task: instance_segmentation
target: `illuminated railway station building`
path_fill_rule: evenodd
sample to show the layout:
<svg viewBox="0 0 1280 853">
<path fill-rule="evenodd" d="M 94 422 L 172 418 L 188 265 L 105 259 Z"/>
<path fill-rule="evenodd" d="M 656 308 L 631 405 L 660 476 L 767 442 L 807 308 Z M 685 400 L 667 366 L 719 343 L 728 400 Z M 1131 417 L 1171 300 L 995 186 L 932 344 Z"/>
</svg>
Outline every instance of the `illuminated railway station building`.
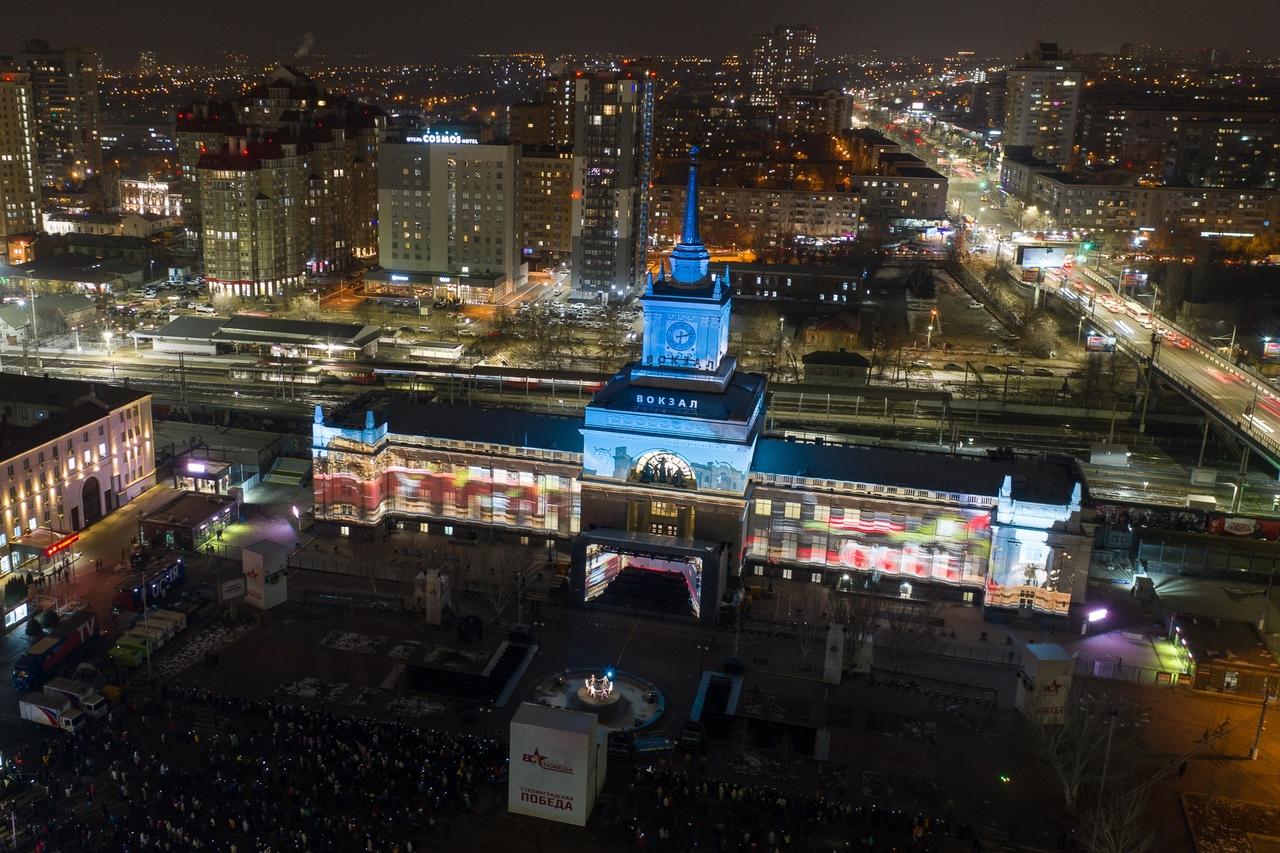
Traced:
<svg viewBox="0 0 1280 853">
<path fill-rule="evenodd" d="M 728 349 L 731 296 L 727 271 L 713 271 L 698 232 L 696 161 L 691 164 L 682 236 L 666 268 L 645 287 L 643 355 L 598 389 L 581 418 L 515 409 L 490 409 L 398 399 L 333 421 L 317 409 L 313 432 L 315 516 L 322 532 L 374 539 L 397 527 L 449 535 L 541 541 L 570 556 L 571 588 L 582 604 L 648 609 L 713 623 L 738 580 L 755 577 L 917 598 L 942 598 L 982 605 L 995 620 L 1021 613 L 1065 617 L 1072 603 L 1083 603 L 1092 538 L 1080 520 L 1084 483 L 1073 460 L 1058 457 L 1002 458 L 793 440 L 764 434 L 769 385 L 765 376 L 740 370 Z"/>
</svg>

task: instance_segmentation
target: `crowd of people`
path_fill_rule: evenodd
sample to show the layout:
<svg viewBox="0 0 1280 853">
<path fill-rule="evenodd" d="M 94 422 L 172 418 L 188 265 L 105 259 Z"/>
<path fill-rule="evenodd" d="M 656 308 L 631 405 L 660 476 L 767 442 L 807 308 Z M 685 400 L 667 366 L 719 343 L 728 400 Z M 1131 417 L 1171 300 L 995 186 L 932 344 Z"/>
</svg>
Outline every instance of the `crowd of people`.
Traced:
<svg viewBox="0 0 1280 853">
<path fill-rule="evenodd" d="M 38 796 L 15 797 L 10 816 L 20 850 L 55 851 L 384 851 L 414 853 L 450 831 L 446 818 L 475 810 L 481 797 L 505 778 L 506 747 L 498 738 L 417 728 L 395 722 L 344 716 L 302 706 L 227 697 L 199 689 L 169 688 L 78 733 L 48 739 L 37 749 L 26 749 L 14 759 L 37 784 Z"/>
<path fill-rule="evenodd" d="M 775 851 L 840 850 L 909 853 L 962 850 L 981 851 L 982 846 L 970 826 L 908 810 L 859 805 L 820 796 L 798 796 L 771 786 L 721 781 L 662 766 L 647 766 L 635 770 L 628 787 L 628 796 L 608 803 L 601 820 L 614 832 L 632 838 L 636 849 L 660 851 L 708 850 L 771 853 Z"/>
<path fill-rule="evenodd" d="M 168 687 L 113 709 L 106 718 L 76 733 L 54 734 L 21 750 L 13 759 L 20 777 L 35 783 L 18 792 L 6 788 L 8 812 L 0 847 L 38 851 L 138 851 L 373 851 L 399 853 L 464 846 L 462 836 L 452 838 L 455 819 L 463 815 L 470 830 L 485 823 L 489 808 L 504 811 L 507 748 L 500 737 L 426 729 L 391 721 L 337 715 L 317 708 L 225 696 L 193 687 Z M 613 770 L 613 795 L 603 799 L 589 832 L 591 843 L 611 849 L 749 851 L 831 850 L 894 851 L 981 850 L 968 829 L 944 818 L 811 796 L 797 796 L 772 787 L 724 781 L 664 764 Z"/>
</svg>

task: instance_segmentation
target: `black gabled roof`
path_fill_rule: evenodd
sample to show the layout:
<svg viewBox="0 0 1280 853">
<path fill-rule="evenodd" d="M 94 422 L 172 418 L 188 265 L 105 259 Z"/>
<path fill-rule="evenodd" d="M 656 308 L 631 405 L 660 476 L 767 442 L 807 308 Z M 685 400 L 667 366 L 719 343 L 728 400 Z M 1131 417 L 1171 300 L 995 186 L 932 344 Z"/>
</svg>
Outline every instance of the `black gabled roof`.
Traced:
<svg viewBox="0 0 1280 853">
<path fill-rule="evenodd" d="M 405 400 L 394 400 L 381 413 L 386 420 L 389 433 L 427 436 L 441 439 L 479 442 L 517 447 L 527 447 L 581 454 L 583 446 L 581 417 L 559 415 L 508 408 L 488 408 L 436 402 L 416 403 Z"/>
<path fill-rule="evenodd" d="M 1058 505 L 1069 504 L 1076 483 L 1083 479 L 1073 461 L 1062 456 L 1039 459 L 978 457 L 893 448 L 807 442 L 763 437 L 758 442 L 752 466 L 754 472 L 791 476 L 827 479 L 996 497 L 1006 476 L 1012 477 L 1013 497 L 1018 500 Z"/>
</svg>

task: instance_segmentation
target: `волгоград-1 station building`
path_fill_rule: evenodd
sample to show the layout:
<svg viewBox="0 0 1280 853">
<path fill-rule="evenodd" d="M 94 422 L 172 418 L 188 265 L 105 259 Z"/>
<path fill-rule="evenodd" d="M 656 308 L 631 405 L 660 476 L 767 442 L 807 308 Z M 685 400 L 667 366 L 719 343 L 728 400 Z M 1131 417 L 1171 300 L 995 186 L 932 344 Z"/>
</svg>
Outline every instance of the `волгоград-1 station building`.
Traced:
<svg viewBox="0 0 1280 853">
<path fill-rule="evenodd" d="M 1063 457 L 992 457 L 795 440 L 764 434 L 768 379 L 739 370 L 728 348 L 731 299 L 727 271 L 716 275 L 698 233 L 696 163 L 692 164 L 681 240 L 664 270 L 645 287 L 643 357 L 610 379 L 589 402 L 583 418 L 520 410 L 412 402 L 402 397 L 358 413 L 348 422 L 327 422 L 318 407 L 313 428 L 315 515 L 320 531 L 355 538 L 374 538 L 394 529 L 541 541 L 571 555 L 571 588 L 581 603 L 647 609 L 712 622 L 741 579 L 752 576 L 917 598 L 935 597 L 981 604 L 997 620 L 1019 614 L 1065 617 L 1072 603 L 1083 604 L 1092 538 L 1081 522 L 1083 479 L 1073 460 Z"/>
</svg>

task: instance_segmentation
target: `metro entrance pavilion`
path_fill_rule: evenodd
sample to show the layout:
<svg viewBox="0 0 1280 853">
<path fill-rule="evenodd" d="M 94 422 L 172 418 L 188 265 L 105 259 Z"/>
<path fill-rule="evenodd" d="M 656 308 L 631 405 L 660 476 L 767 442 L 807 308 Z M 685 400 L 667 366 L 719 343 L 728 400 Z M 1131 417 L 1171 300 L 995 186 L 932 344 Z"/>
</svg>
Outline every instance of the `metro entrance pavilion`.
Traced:
<svg viewBox="0 0 1280 853">
<path fill-rule="evenodd" d="M 397 399 L 334 422 L 317 407 L 313 431 L 315 515 L 319 531 L 354 538 L 376 538 L 396 529 L 548 545 L 571 555 L 571 587 L 580 603 L 661 612 L 714 623 L 732 578 L 754 575 L 914 598 L 935 597 L 981 604 L 991 619 L 1004 620 L 1021 613 L 1063 617 L 1084 598 L 1092 539 L 1081 523 L 1082 476 L 1072 460 L 1058 457 L 996 458 L 787 439 L 764 434 L 768 379 L 739 369 L 728 349 L 731 300 L 728 272 L 714 273 L 698 229 L 697 159 L 691 162 L 681 241 L 642 297 L 644 328 L 642 357 L 611 378 L 589 403 L 582 418 L 504 408 L 481 408 Z"/>
</svg>

